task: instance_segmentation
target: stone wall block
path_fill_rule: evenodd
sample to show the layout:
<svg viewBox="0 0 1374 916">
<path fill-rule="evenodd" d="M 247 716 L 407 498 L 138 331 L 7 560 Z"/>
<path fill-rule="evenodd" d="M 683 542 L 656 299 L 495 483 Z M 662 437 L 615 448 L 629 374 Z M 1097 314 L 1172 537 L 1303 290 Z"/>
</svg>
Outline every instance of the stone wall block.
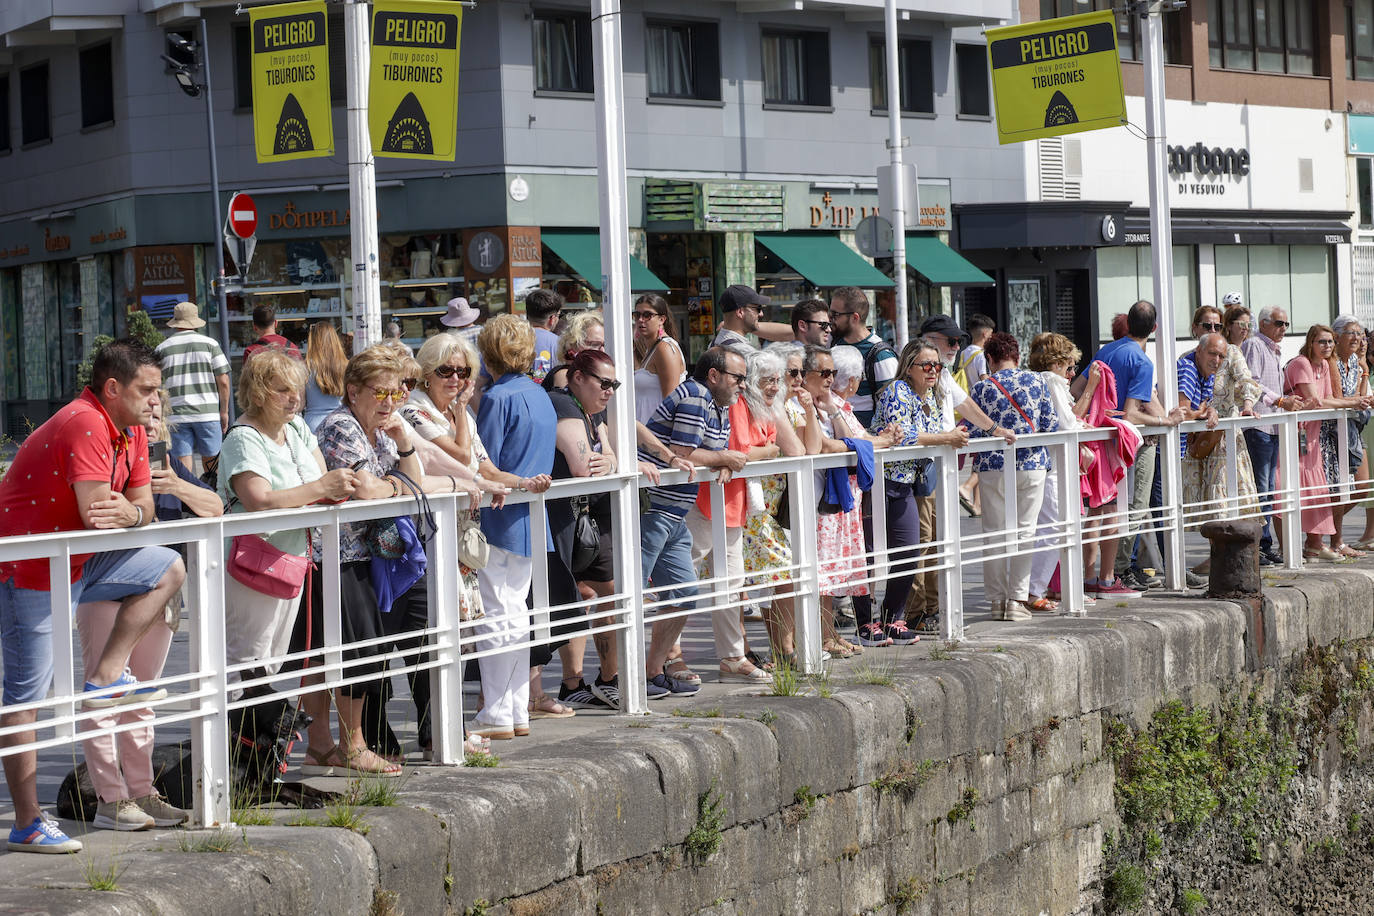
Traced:
<svg viewBox="0 0 1374 916">
<path fill-rule="evenodd" d="M 1087 630 L 1063 637 L 1078 656 L 1079 712 L 1090 712 L 1131 702 L 1133 692 L 1128 673 L 1128 659 L 1137 647 L 1128 644 L 1126 634 L 1121 631 L 1122 617 L 1109 617 L 1114 629 Z"/>
<path fill-rule="evenodd" d="M 836 694 L 833 700 L 844 708 L 853 723 L 852 730 L 855 737 L 851 752 L 855 760 L 854 785 L 862 785 L 870 782 L 884 772 L 889 761 L 902 753 L 906 746 L 905 737 L 906 705 L 901 695 L 889 687 L 875 685 L 855 687 Z"/>
</svg>

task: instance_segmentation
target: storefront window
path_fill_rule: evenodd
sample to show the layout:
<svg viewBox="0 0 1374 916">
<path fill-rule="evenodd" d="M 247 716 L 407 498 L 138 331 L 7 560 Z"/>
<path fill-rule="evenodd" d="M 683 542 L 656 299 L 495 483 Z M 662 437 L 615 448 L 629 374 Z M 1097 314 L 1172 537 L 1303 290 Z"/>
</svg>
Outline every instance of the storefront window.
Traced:
<svg viewBox="0 0 1374 916">
<path fill-rule="evenodd" d="M 1288 310 L 1292 324 L 1289 333 L 1303 333 L 1311 324 L 1329 322 L 1333 315 L 1332 273 L 1328 246 L 1219 245 L 1215 247 L 1216 302 L 1228 291 L 1240 291 L 1254 312 L 1271 305 Z"/>
<path fill-rule="evenodd" d="M 1371 180 L 1371 159 L 1367 157 L 1356 158 L 1359 229 L 1374 229 L 1374 184 Z"/>
<path fill-rule="evenodd" d="M 1126 312 L 1137 300 L 1155 301 L 1151 248 L 1142 246 L 1124 246 L 1097 249 L 1097 299 L 1099 335 L 1109 340 L 1111 319 L 1117 314 Z M 1175 325 L 1180 336 L 1186 336 L 1197 302 L 1195 247 L 1188 245 L 1174 245 L 1173 249 L 1174 305 Z"/>
</svg>

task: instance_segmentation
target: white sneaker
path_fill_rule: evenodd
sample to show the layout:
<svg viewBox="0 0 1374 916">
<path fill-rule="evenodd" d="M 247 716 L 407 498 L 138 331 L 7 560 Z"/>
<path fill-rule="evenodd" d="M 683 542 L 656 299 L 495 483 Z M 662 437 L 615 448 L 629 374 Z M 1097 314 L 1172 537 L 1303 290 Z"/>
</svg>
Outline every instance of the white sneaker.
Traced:
<svg viewBox="0 0 1374 916">
<path fill-rule="evenodd" d="M 155 790 L 153 794 L 135 799 L 134 802 L 140 810 L 152 818 L 154 825 L 158 827 L 169 827 L 182 825 L 189 820 L 189 812 L 172 806 Z"/>
<path fill-rule="evenodd" d="M 95 828 L 120 831 L 138 831 L 151 828 L 156 825 L 154 819 L 146 813 L 131 799 L 126 798 L 111 802 L 102 802 L 98 804 L 97 812 L 92 822 Z"/>
<path fill-rule="evenodd" d="M 1016 600 L 1008 600 L 1002 606 L 1000 614 L 995 615 L 995 618 L 1004 621 L 1024 621 L 1033 619 L 1033 615 L 1029 612 L 1021 602 Z"/>
</svg>

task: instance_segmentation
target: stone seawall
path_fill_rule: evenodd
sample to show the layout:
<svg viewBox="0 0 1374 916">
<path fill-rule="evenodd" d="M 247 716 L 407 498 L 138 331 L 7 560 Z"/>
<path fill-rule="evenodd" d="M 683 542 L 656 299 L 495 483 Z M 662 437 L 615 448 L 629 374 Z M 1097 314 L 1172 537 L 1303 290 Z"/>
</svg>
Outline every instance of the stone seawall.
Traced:
<svg viewBox="0 0 1374 916">
<path fill-rule="evenodd" d="M 92 893 L 77 863 L 11 856 L 0 859 L 0 912 L 17 907 L 59 912 L 244 912 L 602 914 L 1088 913 L 1134 906 L 1157 912 L 1257 912 L 1244 898 L 1268 900 L 1263 869 L 1318 879 L 1374 846 L 1365 748 L 1373 747 L 1374 572 L 1330 568 L 1266 576 L 1266 597 L 1254 606 L 1189 597 L 1099 604 L 1091 617 L 987 626 L 956 646 L 929 642 L 848 663 L 806 697 L 729 697 L 678 705 L 681 715 L 607 719 L 607 726 L 506 759 L 496 769 L 419 769 L 403 783 L 398 806 L 361 809 L 362 832 L 295 825 L 312 813 L 276 812 L 277 826 L 244 828 L 242 848 L 190 859 L 164 831 L 123 850 L 120 890 Z M 1266 808 L 1232 796 L 1248 773 L 1231 748 L 1180 748 L 1159 713 L 1190 714 L 1191 740 L 1205 741 L 1213 720 L 1222 733 L 1241 720 L 1196 718 L 1239 706 L 1254 713 L 1238 727 L 1256 767 L 1283 751 L 1294 763 L 1285 780 L 1260 778 L 1276 788 Z M 1170 778 L 1156 783 L 1118 780 L 1150 739 Z M 1122 814 L 1121 787 L 1151 802 Z M 1190 791 L 1211 781 L 1219 801 L 1210 808 Z M 1348 887 L 1311 901 L 1366 899 Z M 222 878 L 235 893 L 206 895 L 206 881 Z"/>
</svg>

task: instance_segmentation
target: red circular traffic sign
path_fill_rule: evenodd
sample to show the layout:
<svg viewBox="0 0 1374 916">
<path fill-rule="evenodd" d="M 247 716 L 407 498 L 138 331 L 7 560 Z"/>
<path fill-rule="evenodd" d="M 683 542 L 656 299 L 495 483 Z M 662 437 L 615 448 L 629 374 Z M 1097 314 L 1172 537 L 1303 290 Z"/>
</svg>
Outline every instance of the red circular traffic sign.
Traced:
<svg viewBox="0 0 1374 916">
<path fill-rule="evenodd" d="M 249 195 L 242 193 L 235 193 L 229 203 L 228 223 L 231 230 L 238 238 L 245 239 L 252 237 L 255 233 L 258 222 L 258 212 L 254 201 Z"/>
</svg>

